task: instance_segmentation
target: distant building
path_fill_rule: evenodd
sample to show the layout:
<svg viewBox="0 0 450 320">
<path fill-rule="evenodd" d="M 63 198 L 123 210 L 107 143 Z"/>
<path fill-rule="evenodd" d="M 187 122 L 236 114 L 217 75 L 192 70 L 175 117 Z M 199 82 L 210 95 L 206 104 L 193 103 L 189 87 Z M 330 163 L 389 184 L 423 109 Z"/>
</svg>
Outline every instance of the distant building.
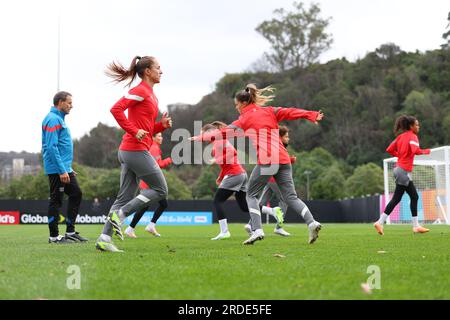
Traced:
<svg viewBox="0 0 450 320">
<path fill-rule="evenodd" d="M 5 182 L 9 182 L 13 179 L 20 178 L 25 175 L 37 175 L 41 169 L 41 165 L 25 165 L 25 159 L 21 158 L 13 158 L 12 161 L 12 165 L 8 164 L 3 166 L 0 171 L 1 175 L 1 180 Z"/>
<path fill-rule="evenodd" d="M 13 173 L 13 169 L 12 165 L 6 165 L 2 168 L 1 173 L 1 180 L 6 182 L 10 182 L 8 181 L 12 180 Z"/>
<path fill-rule="evenodd" d="M 22 158 L 18 159 L 13 159 L 13 165 L 12 163 L 13 171 L 13 178 L 20 178 L 24 173 L 25 160 Z"/>
</svg>

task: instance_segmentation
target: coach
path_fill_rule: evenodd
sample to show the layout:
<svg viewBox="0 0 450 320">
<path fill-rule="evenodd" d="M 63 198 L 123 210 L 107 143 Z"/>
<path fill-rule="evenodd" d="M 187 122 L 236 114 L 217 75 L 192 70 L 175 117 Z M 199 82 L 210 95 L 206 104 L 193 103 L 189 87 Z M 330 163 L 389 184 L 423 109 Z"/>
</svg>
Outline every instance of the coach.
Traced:
<svg viewBox="0 0 450 320">
<path fill-rule="evenodd" d="M 75 230 L 75 223 L 78 213 L 82 197 L 82 193 L 77 182 L 76 175 L 72 168 L 73 154 L 73 146 L 70 131 L 65 122 L 65 116 L 70 113 L 73 107 L 72 102 L 72 95 L 67 92 L 61 91 L 54 96 L 53 103 L 54 105 L 43 121 L 42 126 L 42 151 L 45 174 L 49 176 L 50 194 L 50 198 L 48 210 L 48 221 L 50 233 L 49 243 L 65 243 L 84 242 L 88 240 L 83 238 Z M 64 193 L 69 197 L 66 223 L 67 227 L 65 236 L 59 236 L 58 223 L 60 215 Z"/>
</svg>

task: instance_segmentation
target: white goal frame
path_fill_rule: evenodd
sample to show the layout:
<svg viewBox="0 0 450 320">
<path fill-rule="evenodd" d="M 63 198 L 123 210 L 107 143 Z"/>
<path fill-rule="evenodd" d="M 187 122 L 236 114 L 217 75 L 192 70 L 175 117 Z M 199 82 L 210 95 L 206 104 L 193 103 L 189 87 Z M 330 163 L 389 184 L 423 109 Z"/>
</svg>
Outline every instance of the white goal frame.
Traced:
<svg viewBox="0 0 450 320">
<path fill-rule="evenodd" d="M 419 192 L 426 191 L 433 191 L 433 188 L 427 190 L 417 187 L 417 184 L 415 180 L 414 173 L 418 166 L 434 167 L 434 181 L 436 194 L 435 199 L 436 212 L 439 217 L 434 221 L 426 221 L 430 223 L 444 223 L 448 225 L 450 224 L 450 146 L 441 147 L 432 149 L 430 155 L 425 155 L 415 156 L 414 163 L 415 168 L 413 171 L 413 180 Z M 395 157 L 391 158 L 383 159 L 384 183 L 384 193 L 385 205 L 390 201 L 390 195 L 395 187 L 395 183 L 393 183 L 392 172 L 393 165 L 397 162 L 398 158 Z M 381 205 L 381 200 L 380 203 L 380 210 L 385 209 Z M 405 192 L 404 196 L 409 197 Z M 387 223 L 391 223 L 390 218 Z M 395 223 L 403 223 L 399 221 Z M 439 189 L 437 186 L 439 183 Z"/>
</svg>

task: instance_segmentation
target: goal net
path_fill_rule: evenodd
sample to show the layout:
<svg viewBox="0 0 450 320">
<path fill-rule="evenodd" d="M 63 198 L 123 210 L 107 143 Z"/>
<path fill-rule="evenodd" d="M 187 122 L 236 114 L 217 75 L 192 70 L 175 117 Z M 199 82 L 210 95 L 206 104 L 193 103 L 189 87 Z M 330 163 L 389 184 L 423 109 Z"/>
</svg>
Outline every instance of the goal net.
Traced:
<svg viewBox="0 0 450 320">
<path fill-rule="evenodd" d="M 443 147 L 432 149 L 430 155 L 421 155 L 415 157 L 412 178 L 419 194 L 418 209 L 418 215 L 420 223 L 450 224 L 450 146 Z M 392 197 L 395 189 L 395 184 L 393 172 L 398 158 L 388 158 L 383 161 L 384 175 L 385 193 L 380 199 L 380 204 L 381 214 Z M 411 223 L 410 198 L 405 192 L 400 203 L 390 215 L 388 223 L 394 223 L 398 224 L 405 223 Z"/>
</svg>

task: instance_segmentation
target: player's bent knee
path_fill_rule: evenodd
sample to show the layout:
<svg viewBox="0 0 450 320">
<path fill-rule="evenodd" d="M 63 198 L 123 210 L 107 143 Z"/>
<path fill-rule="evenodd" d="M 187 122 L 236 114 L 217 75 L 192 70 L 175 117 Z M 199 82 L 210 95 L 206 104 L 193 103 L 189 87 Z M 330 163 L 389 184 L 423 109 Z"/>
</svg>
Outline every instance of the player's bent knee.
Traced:
<svg viewBox="0 0 450 320">
<path fill-rule="evenodd" d="M 168 205 L 168 203 L 166 199 L 162 200 L 161 200 L 159 204 L 160 206 L 163 210 L 167 209 Z"/>
</svg>

